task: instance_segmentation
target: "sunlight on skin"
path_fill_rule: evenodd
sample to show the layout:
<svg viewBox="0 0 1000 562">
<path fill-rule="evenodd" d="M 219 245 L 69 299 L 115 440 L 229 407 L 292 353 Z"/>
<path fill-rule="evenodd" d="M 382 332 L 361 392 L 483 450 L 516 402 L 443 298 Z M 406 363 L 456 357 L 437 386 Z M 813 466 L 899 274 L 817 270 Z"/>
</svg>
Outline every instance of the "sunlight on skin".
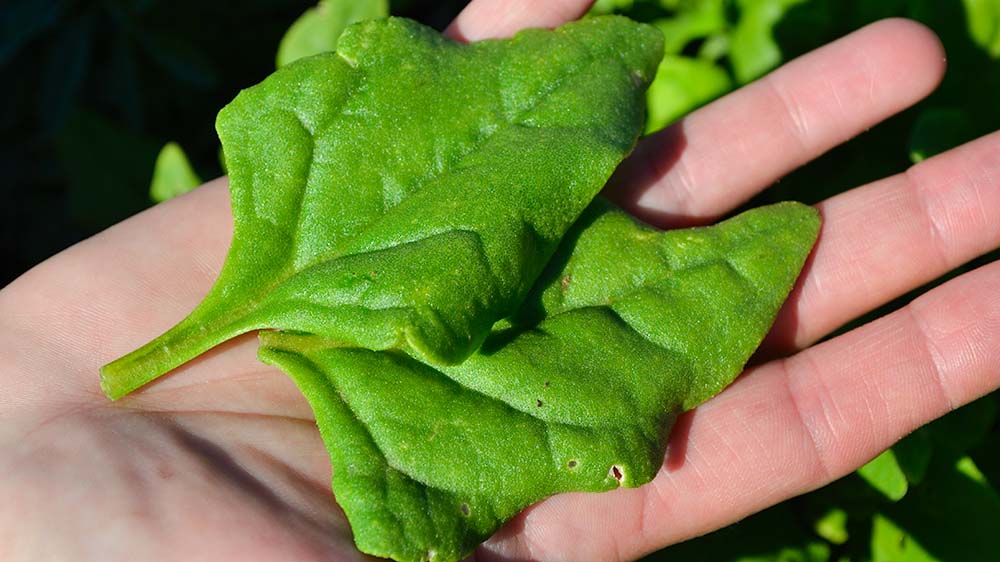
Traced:
<svg viewBox="0 0 1000 562">
<path fill-rule="evenodd" d="M 253 336 L 235 339 L 117 403 L 108 403 L 98 388 L 97 368 L 170 327 L 199 302 L 219 272 L 233 228 L 224 178 L 123 222 L 43 263 L 0 292 L 0 399 L 4 421 L 0 428 L 0 505 L 20 507 L 0 512 L 0 560 L 67 559 L 364 560 L 353 548 L 347 524 L 329 496 L 330 464 L 305 401 L 285 376 L 257 362 Z M 534 559 L 578 561 L 629 559 L 726 524 L 851 471 L 915 427 L 1000 386 L 1000 265 L 993 264 L 948 282 L 899 312 L 793 356 L 756 367 L 716 398 L 681 419 L 659 476 L 647 486 L 601 494 L 565 494 L 540 502 L 515 519 L 477 552 L 478 561 Z M 662 134 L 647 139 L 615 179 L 620 202 L 667 222 L 702 222 L 723 213 L 796 167 L 920 99 L 938 83 L 943 69 L 940 43 L 918 24 L 896 20 L 874 24 L 780 69 L 760 82 L 705 107 Z M 819 205 L 827 221 L 812 261 L 767 344 L 775 355 L 801 349 L 843 323 L 1000 244 L 1000 133 L 926 161 L 909 172 L 837 196 Z M 450 32 L 468 39 L 508 35 L 523 25 L 555 26 L 584 12 L 590 3 L 478 0 L 459 16 Z"/>
</svg>

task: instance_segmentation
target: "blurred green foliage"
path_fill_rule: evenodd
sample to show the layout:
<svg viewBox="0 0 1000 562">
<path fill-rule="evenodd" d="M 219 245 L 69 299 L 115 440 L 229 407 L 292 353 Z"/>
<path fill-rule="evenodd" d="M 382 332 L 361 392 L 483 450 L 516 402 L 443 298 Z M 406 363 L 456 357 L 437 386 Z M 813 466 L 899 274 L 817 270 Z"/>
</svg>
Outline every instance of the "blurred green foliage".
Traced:
<svg viewBox="0 0 1000 562">
<path fill-rule="evenodd" d="M 159 203 L 187 192 L 201 185 L 202 180 L 193 169 L 186 155 L 180 146 L 174 142 L 168 142 L 160 151 L 155 162 L 149 195 L 152 201 Z"/>
<path fill-rule="evenodd" d="M 0 239 L 17 243 L 1 245 L 0 286 L 57 250 L 150 204 L 147 191 L 159 148 L 174 139 L 189 150 L 193 171 L 173 153 L 164 165 L 189 185 L 192 176 L 213 177 L 221 173 L 213 125 L 215 113 L 243 87 L 256 83 L 272 71 L 279 41 L 291 24 L 313 4 L 313 0 L 249 0 L 241 3 L 149 0 L 9 0 L 0 14 L 0 130 L 0 167 L 6 181 L 0 184 Z M 597 0 L 593 13 L 617 12 L 657 25 L 666 35 L 667 54 L 649 94 L 648 131 L 654 131 L 801 54 L 884 17 L 901 16 L 924 22 L 940 36 L 948 53 L 949 70 L 941 87 L 924 101 L 792 173 L 749 204 L 791 199 L 813 202 L 885 176 L 1000 127 L 1000 0 Z M 914 432 L 854 474 L 807 495 L 792 499 L 725 529 L 651 555 L 649 561 L 770 562 L 974 562 L 1000 559 L 1000 457 L 999 394 L 990 395 Z M 443 29 L 464 1 L 391 1 L 391 11 Z M 922 291 L 915 291 L 844 329 L 900 306 Z M 949 277 L 998 258 L 995 252 L 958 268 Z"/>
<path fill-rule="evenodd" d="M 321 0 L 316 6 L 308 10 L 293 23 L 284 36 L 279 46 L 277 57 L 277 66 L 281 67 L 302 57 L 335 50 L 339 36 L 349 24 L 359 21 L 388 15 L 389 9 L 387 0 Z"/>
</svg>

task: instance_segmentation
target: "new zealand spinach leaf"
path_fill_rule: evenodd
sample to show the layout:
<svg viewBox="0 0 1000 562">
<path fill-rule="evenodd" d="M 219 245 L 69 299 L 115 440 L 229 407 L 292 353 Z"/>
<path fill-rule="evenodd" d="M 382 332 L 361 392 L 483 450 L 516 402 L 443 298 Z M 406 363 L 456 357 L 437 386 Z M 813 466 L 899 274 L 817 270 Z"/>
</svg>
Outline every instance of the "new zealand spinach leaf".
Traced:
<svg viewBox="0 0 1000 562">
<path fill-rule="evenodd" d="M 335 495 L 351 522 L 360 550 L 401 560 L 457 561 L 528 504 L 563 491 L 597 491 L 648 483 L 660 468 L 667 435 L 676 415 L 710 398 L 734 379 L 763 338 L 796 279 L 818 233 L 819 217 L 813 209 L 797 204 L 781 204 L 750 211 L 713 227 L 661 233 L 638 223 L 600 199 L 591 206 L 562 245 L 524 307 L 512 320 L 498 323 L 479 351 L 457 366 L 434 367 L 397 352 L 347 348 L 318 336 L 262 331 L 260 359 L 280 367 L 294 379 L 311 404 L 333 464 Z"/>
<path fill-rule="evenodd" d="M 241 94 L 220 113 L 217 124 L 230 176 L 235 224 L 234 239 L 218 281 L 197 309 L 164 335 L 102 369 L 102 387 L 111 398 L 118 398 L 229 338 L 259 328 L 289 329 L 321 335 L 349 346 L 403 350 L 434 364 L 457 364 L 480 346 L 495 321 L 510 315 L 525 296 L 563 236 L 634 143 L 643 123 L 643 92 L 653 76 L 662 52 L 662 36 L 655 28 L 615 16 L 584 19 L 553 31 L 527 30 L 510 39 L 462 45 L 414 22 L 396 18 L 361 22 L 348 28 L 340 38 L 337 52 L 298 60 Z"/>
</svg>

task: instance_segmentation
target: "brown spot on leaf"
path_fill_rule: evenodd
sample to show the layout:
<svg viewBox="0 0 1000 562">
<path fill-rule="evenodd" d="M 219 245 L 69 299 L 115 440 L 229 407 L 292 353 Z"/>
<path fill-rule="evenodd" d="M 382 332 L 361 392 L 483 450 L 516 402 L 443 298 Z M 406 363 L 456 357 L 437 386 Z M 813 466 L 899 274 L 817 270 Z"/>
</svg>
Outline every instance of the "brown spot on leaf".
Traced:
<svg viewBox="0 0 1000 562">
<path fill-rule="evenodd" d="M 611 474 L 617 481 L 621 482 L 623 478 L 623 474 L 621 470 L 616 464 L 611 467 Z"/>
<path fill-rule="evenodd" d="M 543 403 L 540 399 L 536 401 L 537 405 L 537 407 L 542 407 Z"/>
<path fill-rule="evenodd" d="M 568 274 L 562 278 L 560 282 L 561 290 L 565 294 L 568 290 L 569 285 L 572 279 L 572 274 Z"/>
<path fill-rule="evenodd" d="M 572 469 L 576 467 L 578 463 L 578 461 L 574 459 L 572 459 L 567 462 L 567 467 Z"/>
<path fill-rule="evenodd" d="M 463 515 L 467 517 L 471 514 L 470 508 L 467 503 L 462 503 L 460 506 L 460 510 Z"/>
</svg>

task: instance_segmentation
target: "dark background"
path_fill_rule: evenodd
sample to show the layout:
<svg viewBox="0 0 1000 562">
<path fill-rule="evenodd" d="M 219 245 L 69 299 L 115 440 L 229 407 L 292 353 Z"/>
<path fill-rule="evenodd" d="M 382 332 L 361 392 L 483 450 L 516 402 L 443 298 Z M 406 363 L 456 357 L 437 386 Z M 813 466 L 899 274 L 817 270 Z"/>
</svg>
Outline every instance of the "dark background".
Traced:
<svg viewBox="0 0 1000 562">
<path fill-rule="evenodd" d="M 192 0 L 4 0 L 0 1 L 0 288 L 39 262 L 78 241 L 149 206 L 149 185 L 157 152 L 169 140 L 181 143 L 201 178 L 213 178 L 222 175 L 214 126 L 215 114 L 243 88 L 255 84 L 274 71 L 277 46 L 286 29 L 316 0 L 246 0 L 241 2 Z M 393 0 L 392 14 L 409 16 L 441 30 L 466 2 L 458 0 Z"/>
</svg>

